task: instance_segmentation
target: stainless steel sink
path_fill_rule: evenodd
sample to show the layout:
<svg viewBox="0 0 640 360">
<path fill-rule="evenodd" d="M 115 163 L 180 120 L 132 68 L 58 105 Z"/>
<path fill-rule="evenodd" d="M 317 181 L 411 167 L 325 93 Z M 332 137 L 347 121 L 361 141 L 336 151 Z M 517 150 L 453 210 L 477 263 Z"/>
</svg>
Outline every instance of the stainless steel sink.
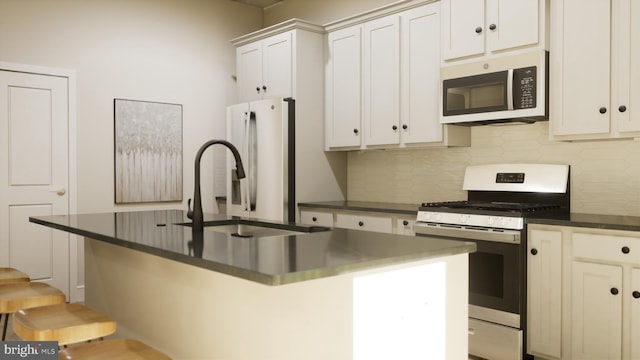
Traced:
<svg viewBox="0 0 640 360">
<path fill-rule="evenodd" d="M 210 231 L 230 234 L 230 235 L 243 238 L 256 237 L 284 236 L 302 234 L 304 231 L 296 231 L 277 228 L 262 226 L 243 224 L 229 224 L 225 225 L 204 225 L 204 231 Z"/>
</svg>

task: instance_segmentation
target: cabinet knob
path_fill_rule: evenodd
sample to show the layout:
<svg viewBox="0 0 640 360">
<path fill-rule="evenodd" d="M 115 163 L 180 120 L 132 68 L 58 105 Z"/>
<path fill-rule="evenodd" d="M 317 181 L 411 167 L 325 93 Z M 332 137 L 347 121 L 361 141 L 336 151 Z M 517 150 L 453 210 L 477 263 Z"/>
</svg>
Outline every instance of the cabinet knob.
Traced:
<svg viewBox="0 0 640 360">
<path fill-rule="evenodd" d="M 364 226 L 364 222 L 363 221 L 359 221 L 358 224 L 360 227 Z"/>
<path fill-rule="evenodd" d="M 265 91 L 266 93 L 267 88 L 264 84 L 262 87 L 263 91 Z"/>
<path fill-rule="evenodd" d="M 620 105 L 618 109 L 620 113 L 621 112 L 622 113 L 626 111 L 627 109 L 628 108 L 624 105 Z"/>
<path fill-rule="evenodd" d="M 622 253 L 626 254 L 630 253 L 630 248 L 627 246 L 623 246 L 621 249 Z"/>
<path fill-rule="evenodd" d="M 260 92 L 260 87 L 256 87 L 256 90 L 259 94 Z"/>
<path fill-rule="evenodd" d="M 497 28 L 496 24 L 490 24 L 489 29 L 493 31 L 494 30 Z"/>
<path fill-rule="evenodd" d="M 410 223 L 409 222 L 408 220 L 403 220 L 403 225 L 406 226 Z"/>
<path fill-rule="evenodd" d="M 605 114 L 607 112 L 607 108 L 605 107 L 601 107 L 599 110 L 599 111 L 601 114 Z"/>
<path fill-rule="evenodd" d="M 313 218 L 312 216 L 312 221 L 315 222 L 317 222 L 318 218 L 314 216 Z"/>
<path fill-rule="evenodd" d="M 392 128 L 392 130 L 396 131 L 398 129 L 397 125 L 393 125 Z"/>
<path fill-rule="evenodd" d="M 610 292 L 612 295 L 616 295 L 620 292 L 619 291 L 618 289 L 614 287 L 615 288 L 611 288 L 610 291 Z"/>
<path fill-rule="evenodd" d="M 482 27 L 476 27 L 475 30 L 476 33 L 479 34 L 482 32 Z"/>
<path fill-rule="evenodd" d="M 640 297 L 640 291 L 633 291 L 632 296 L 637 299 L 639 299 Z"/>
<path fill-rule="evenodd" d="M 532 248 L 530 251 L 531 254 L 535 256 L 536 254 L 537 256 L 538 250 L 536 248 Z"/>
<path fill-rule="evenodd" d="M 357 128 L 353 130 L 354 134 L 356 134 L 356 136 L 359 132 L 359 131 Z"/>
<path fill-rule="evenodd" d="M 408 125 L 404 124 L 403 123 L 402 128 L 403 130 L 407 130 L 408 129 Z"/>
</svg>

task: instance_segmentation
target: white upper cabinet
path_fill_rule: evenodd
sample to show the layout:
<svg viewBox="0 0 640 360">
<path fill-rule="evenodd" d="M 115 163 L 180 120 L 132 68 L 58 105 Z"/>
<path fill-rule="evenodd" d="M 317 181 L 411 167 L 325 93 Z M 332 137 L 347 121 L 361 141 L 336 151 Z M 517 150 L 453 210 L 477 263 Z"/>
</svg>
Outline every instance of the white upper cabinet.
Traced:
<svg viewBox="0 0 640 360">
<path fill-rule="evenodd" d="M 469 129 L 444 126 L 439 123 L 440 81 L 440 17 L 439 6 L 427 6 L 409 10 L 400 14 L 401 38 L 401 85 L 400 116 L 399 130 L 401 134 L 401 144 L 405 145 L 429 143 L 442 143 L 447 135 L 450 145 L 454 142 L 454 131 L 459 136 L 457 145 L 468 145 L 467 140 L 461 139 L 467 137 Z"/>
<path fill-rule="evenodd" d="M 551 15 L 550 88 L 550 134 L 556 140 L 572 140 L 640 137 L 640 93 L 640 68 L 632 65 L 640 63 L 640 2 L 628 0 L 593 0 L 588 2 L 577 0 L 559 0 L 552 2 Z"/>
<path fill-rule="evenodd" d="M 327 65 L 325 71 L 325 140 L 327 148 L 340 147 L 355 147 L 360 146 L 361 140 L 361 54 L 361 28 L 357 26 L 339 30 L 328 34 Z"/>
<path fill-rule="evenodd" d="M 364 52 L 363 71 L 364 112 L 365 132 L 365 142 L 369 145 L 399 144 L 400 94 L 400 22 L 397 14 L 366 22 L 363 27 L 363 48 Z"/>
<path fill-rule="evenodd" d="M 544 30 L 546 26 L 548 0 L 442 0 L 443 28 L 443 60 L 457 60 L 462 58 L 489 55 L 511 49 L 536 47 L 544 49 L 545 43 L 545 35 Z"/>
<path fill-rule="evenodd" d="M 396 5 L 345 21 L 327 25 L 327 61 L 325 87 L 325 143 L 328 150 L 374 149 L 425 146 L 469 146 L 469 128 L 443 126 L 439 122 L 438 112 L 440 99 L 439 86 L 440 62 L 440 3 L 419 0 Z"/>
<path fill-rule="evenodd" d="M 292 97 L 292 30 L 269 38 L 254 42 L 237 48 L 237 73 L 239 97 L 239 101 L 249 101 L 267 98 Z"/>
</svg>

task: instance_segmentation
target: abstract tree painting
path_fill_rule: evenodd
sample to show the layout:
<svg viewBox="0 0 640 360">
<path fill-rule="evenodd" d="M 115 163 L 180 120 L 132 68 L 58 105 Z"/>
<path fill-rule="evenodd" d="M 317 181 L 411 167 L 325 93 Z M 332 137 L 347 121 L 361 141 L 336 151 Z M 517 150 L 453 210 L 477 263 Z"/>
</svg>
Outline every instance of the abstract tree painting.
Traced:
<svg viewBox="0 0 640 360">
<path fill-rule="evenodd" d="M 183 170 L 182 147 L 182 105 L 121 99 L 114 99 L 114 145 L 115 203 L 167 202 L 172 201 L 181 201 L 183 188 L 182 179 Z"/>
</svg>

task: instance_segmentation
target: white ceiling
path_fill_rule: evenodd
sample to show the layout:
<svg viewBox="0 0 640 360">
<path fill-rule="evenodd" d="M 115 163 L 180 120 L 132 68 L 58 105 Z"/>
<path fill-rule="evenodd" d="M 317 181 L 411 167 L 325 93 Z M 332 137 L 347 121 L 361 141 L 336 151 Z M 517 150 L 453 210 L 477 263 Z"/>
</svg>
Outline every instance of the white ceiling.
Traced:
<svg viewBox="0 0 640 360">
<path fill-rule="evenodd" d="M 245 4 L 259 7 L 264 8 L 279 2 L 283 0 L 232 0 L 234 1 Z"/>
</svg>

